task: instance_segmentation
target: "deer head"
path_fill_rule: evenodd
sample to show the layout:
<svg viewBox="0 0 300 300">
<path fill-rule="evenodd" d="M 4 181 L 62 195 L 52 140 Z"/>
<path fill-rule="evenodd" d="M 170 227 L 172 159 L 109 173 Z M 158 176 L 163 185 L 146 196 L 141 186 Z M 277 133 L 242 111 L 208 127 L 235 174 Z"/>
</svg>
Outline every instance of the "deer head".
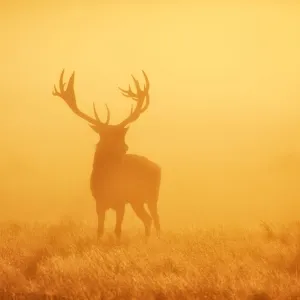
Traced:
<svg viewBox="0 0 300 300">
<path fill-rule="evenodd" d="M 64 100 L 64 101 L 75 114 L 89 123 L 90 127 L 98 134 L 99 134 L 100 140 L 98 145 L 105 151 L 112 153 L 127 153 L 128 147 L 125 142 L 125 138 L 128 128 L 127 126 L 137 120 L 141 114 L 149 107 L 149 81 L 144 71 L 142 71 L 145 78 L 144 88 L 142 89 L 138 81 L 132 76 L 136 88 L 136 92 L 133 92 L 129 84 L 128 90 L 120 89 L 124 97 L 130 98 L 136 102 L 135 108 L 131 107 L 131 111 L 128 117 L 118 124 L 114 125 L 110 124 L 110 110 L 106 104 L 107 117 L 106 121 L 102 122 L 99 117 L 96 110 L 95 104 L 93 102 L 94 117 L 91 117 L 81 111 L 77 106 L 74 88 L 74 82 L 75 72 L 73 72 L 65 88 L 66 83 L 63 82 L 64 70 L 61 73 L 59 83 L 59 89 L 54 85 L 53 95 L 59 97 Z"/>
</svg>

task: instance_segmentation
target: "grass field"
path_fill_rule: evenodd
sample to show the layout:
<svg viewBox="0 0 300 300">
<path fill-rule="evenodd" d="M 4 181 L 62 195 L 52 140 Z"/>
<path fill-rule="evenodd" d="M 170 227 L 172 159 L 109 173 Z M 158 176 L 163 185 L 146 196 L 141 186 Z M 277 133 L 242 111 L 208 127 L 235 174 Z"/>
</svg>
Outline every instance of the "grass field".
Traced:
<svg viewBox="0 0 300 300">
<path fill-rule="evenodd" d="M 7 294 L 15 293 L 33 295 L 47 294 L 76 299 L 232 299 L 297 299 L 298 294 L 300 298 L 300 282 L 298 271 L 300 260 L 300 224 L 294 224 L 284 227 L 275 228 L 263 223 L 260 232 L 227 231 L 222 229 L 179 232 L 164 232 L 160 240 L 153 236 L 148 244 L 144 243 L 142 233 L 137 231 L 125 232 L 121 244 L 117 244 L 112 233 L 108 233 L 99 244 L 95 239 L 95 229 L 83 224 L 68 220 L 64 220 L 57 225 L 4 223 L 0 227 L 1 240 L 0 249 L 0 289 Z"/>
</svg>

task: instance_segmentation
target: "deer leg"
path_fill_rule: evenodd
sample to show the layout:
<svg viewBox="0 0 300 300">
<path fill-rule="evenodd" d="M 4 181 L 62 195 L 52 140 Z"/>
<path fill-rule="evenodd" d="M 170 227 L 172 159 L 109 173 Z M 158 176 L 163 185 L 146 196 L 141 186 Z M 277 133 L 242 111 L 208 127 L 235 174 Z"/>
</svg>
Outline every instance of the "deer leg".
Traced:
<svg viewBox="0 0 300 300">
<path fill-rule="evenodd" d="M 125 204 L 122 203 L 121 205 L 116 208 L 116 221 L 115 230 L 115 234 L 118 240 L 120 240 L 122 228 L 123 218 L 124 220 L 125 208 Z"/>
<path fill-rule="evenodd" d="M 147 239 L 150 236 L 152 219 L 150 215 L 147 212 L 144 207 L 144 204 L 142 203 L 131 203 L 132 208 L 137 216 L 141 219 L 144 224 L 145 230 L 145 234 Z"/>
<path fill-rule="evenodd" d="M 148 207 L 151 217 L 153 218 L 154 224 L 158 238 L 160 235 L 160 220 L 159 215 L 157 209 L 157 202 L 155 201 L 150 201 L 152 202 L 148 202 Z"/>
<path fill-rule="evenodd" d="M 98 241 L 101 237 L 102 238 L 104 231 L 105 212 L 105 209 L 102 207 L 100 207 L 97 205 L 98 224 L 97 235 Z"/>
</svg>

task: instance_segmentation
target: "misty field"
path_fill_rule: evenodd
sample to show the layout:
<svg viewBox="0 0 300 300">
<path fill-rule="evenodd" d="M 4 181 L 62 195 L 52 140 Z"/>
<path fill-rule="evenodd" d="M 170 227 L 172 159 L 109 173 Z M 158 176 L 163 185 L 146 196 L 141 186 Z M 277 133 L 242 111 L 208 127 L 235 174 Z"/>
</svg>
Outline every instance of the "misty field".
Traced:
<svg viewBox="0 0 300 300">
<path fill-rule="evenodd" d="M 300 280 L 298 276 L 298 264 L 300 264 L 300 224 L 292 224 L 284 228 L 262 224 L 261 231 L 254 232 L 226 231 L 222 229 L 179 232 L 165 232 L 159 241 L 154 235 L 146 245 L 140 231 L 125 232 L 121 243 L 117 244 L 110 230 L 100 243 L 95 241 L 95 229 L 84 224 L 69 220 L 65 220 L 55 225 L 3 223 L 0 230 L 1 235 L 0 256 L 0 286 L 2 292 L 35 295 L 47 294 L 76 299 L 287 299 L 297 299 L 297 294 L 300 295 Z"/>
</svg>

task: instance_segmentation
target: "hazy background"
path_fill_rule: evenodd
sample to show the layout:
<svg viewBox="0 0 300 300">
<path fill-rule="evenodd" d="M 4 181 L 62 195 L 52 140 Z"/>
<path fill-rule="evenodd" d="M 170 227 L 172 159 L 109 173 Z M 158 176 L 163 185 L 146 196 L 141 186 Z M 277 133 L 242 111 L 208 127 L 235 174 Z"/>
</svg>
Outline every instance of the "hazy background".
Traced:
<svg viewBox="0 0 300 300">
<path fill-rule="evenodd" d="M 117 86 L 126 87 L 131 83 L 131 73 L 143 81 L 141 68 L 147 72 L 151 85 L 151 104 L 148 111 L 129 130 L 127 140 L 131 152 L 144 155 L 160 164 L 163 171 L 160 202 L 160 209 L 163 226 L 203 226 L 223 224 L 241 226 L 255 224 L 262 219 L 281 222 L 300 217 L 300 73 L 300 6 L 294 1 L 211 1 L 144 2 L 127 4 L 123 1 L 1 1 L 0 28 L 1 38 L 0 57 L 1 105 L 0 114 L 1 148 L 0 167 L 1 219 L 54 220 L 65 215 L 96 222 L 94 203 L 89 190 L 89 179 L 94 150 L 98 138 L 85 122 L 72 114 L 63 101 L 51 95 L 53 84 L 58 82 L 61 70 L 65 67 L 67 76 L 76 70 L 75 89 L 79 107 L 92 115 L 92 101 L 96 102 L 98 110 L 104 117 L 104 103 L 108 103 L 112 111 L 112 122 L 118 122 L 128 114 L 131 103 L 119 93 Z M 124 228 L 140 224 L 129 208 Z M 113 221 L 114 215 L 110 212 L 108 220 Z"/>
</svg>

